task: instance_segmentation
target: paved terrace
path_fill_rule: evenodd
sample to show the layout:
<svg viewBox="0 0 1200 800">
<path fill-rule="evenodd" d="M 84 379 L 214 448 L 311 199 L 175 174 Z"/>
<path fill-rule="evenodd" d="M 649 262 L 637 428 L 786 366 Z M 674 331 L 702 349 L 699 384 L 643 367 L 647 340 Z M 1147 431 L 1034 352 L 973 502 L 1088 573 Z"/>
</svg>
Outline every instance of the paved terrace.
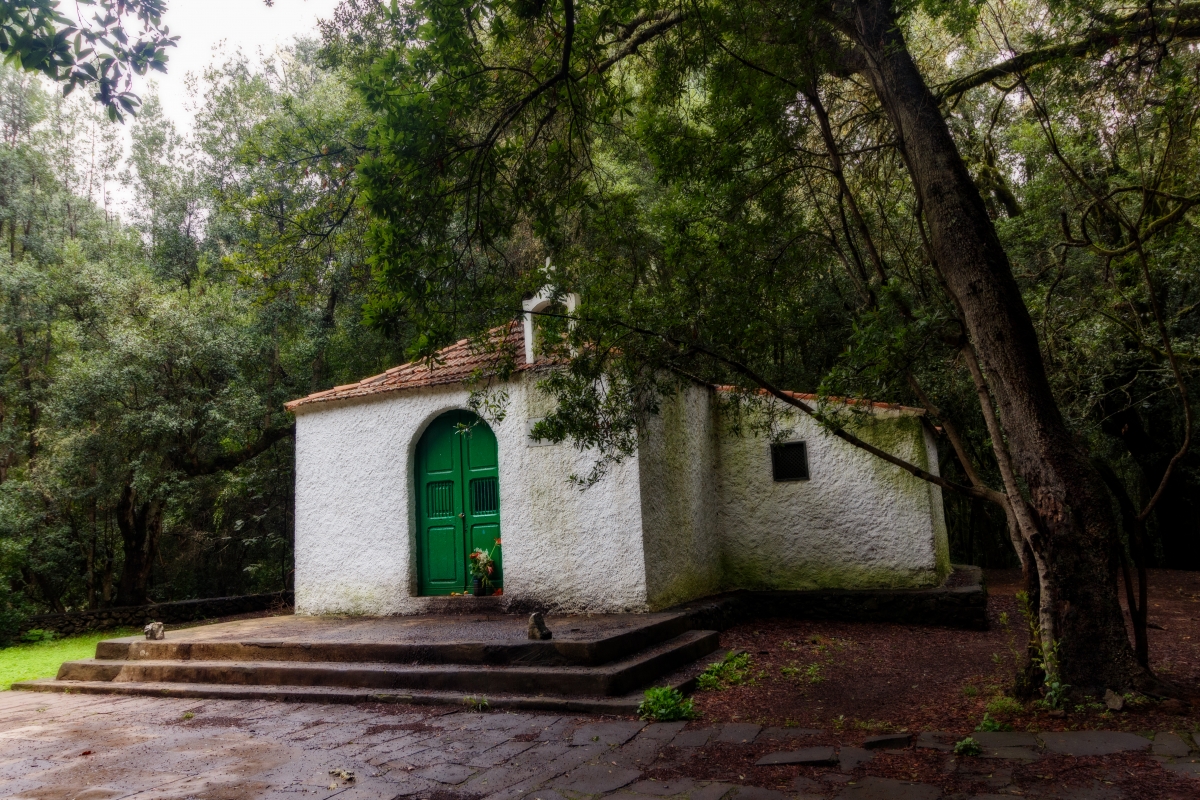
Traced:
<svg viewBox="0 0 1200 800">
<path fill-rule="evenodd" d="M 1193 743 L 1171 733 L 1150 738 L 1125 733 L 980 734 L 987 752 L 980 758 L 955 758 L 946 737 L 923 733 L 912 748 L 895 741 L 869 742 L 863 733 L 842 735 L 793 729 L 760 729 L 757 725 L 647 724 L 637 721 L 507 713 L 474 713 L 458 709 L 183 700 L 6 692 L 0 695 L 0 795 L 6 798 L 96 800 L 126 798 L 290 798 L 454 800 L 580 800 L 605 796 L 623 800 L 810 800 L 821 797 L 842 800 L 1002 800 L 1013 796 L 1057 798 L 1200 798 L 1200 758 Z"/>
<path fill-rule="evenodd" d="M 527 642 L 528 617 L 517 614 L 457 614 L 372 617 L 314 616 L 292 615 L 250 619 L 169 631 L 168 643 L 234 643 L 267 641 L 279 643 L 364 644 L 426 644 L 468 642 Z M 644 627 L 676 615 L 668 613 L 616 614 L 549 617 L 555 639 L 569 641 L 586 641 Z M 112 641 L 144 641 L 144 636 L 132 636 Z"/>
</svg>

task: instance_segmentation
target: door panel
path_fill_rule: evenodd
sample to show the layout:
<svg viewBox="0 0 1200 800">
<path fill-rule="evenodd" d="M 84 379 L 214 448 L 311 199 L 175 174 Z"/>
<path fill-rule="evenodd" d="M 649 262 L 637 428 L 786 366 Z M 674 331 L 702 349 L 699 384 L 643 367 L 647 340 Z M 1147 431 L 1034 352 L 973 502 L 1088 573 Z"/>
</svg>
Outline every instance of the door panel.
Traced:
<svg viewBox="0 0 1200 800">
<path fill-rule="evenodd" d="M 498 568 L 491 581 L 501 587 L 500 549 L 494 545 L 500 537 L 499 517 L 498 456 L 496 437 L 490 428 L 475 415 L 464 411 L 447 412 L 433 421 L 418 443 L 414 465 L 417 503 L 417 556 L 419 592 L 427 596 L 468 590 L 467 554 L 476 547 L 492 551 Z"/>
<path fill-rule="evenodd" d="M 432 526 L 426 529 L 426 540 L 425 557 L 423 565 L 427 586 L 431 588 L 443 588 L 448 591 L 456 590 L 463 585 L 463 568 L 457 556 L 460 551 L 458 528 L 457 524 L 447 526 Z"/>
</svg>

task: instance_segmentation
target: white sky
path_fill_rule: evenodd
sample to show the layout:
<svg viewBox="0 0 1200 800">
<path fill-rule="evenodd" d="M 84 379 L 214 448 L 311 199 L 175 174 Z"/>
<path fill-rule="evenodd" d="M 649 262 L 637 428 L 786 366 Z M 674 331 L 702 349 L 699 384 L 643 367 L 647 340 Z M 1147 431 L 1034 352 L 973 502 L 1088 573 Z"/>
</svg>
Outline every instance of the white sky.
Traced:
<svg viewBox="0 0 1200 800">
<path fill-rule="evenodd" d="M 273 7 L 267 7 L 262 0 L 169 0 L 164 22 L 180 39 L 177 46 L 169 49 L 168 74 L 153 73 L 165 111 L 181 132 L 191 131 L 191 116 L 187 108 L 186 75 L 190 72 L 198 74 L 213 60 L 214 48 L 222 45 L 230 54 L 240 48 L 253 59 L 259 50 L 269 53 L 277 46 L 287 44 L 299 34 L 316 34 L 316 19 L 330 16 L 339 0 L 275 0 Z M 135 87 L 135 92 L 144 93 L 146 86 Z"/>
</svg>

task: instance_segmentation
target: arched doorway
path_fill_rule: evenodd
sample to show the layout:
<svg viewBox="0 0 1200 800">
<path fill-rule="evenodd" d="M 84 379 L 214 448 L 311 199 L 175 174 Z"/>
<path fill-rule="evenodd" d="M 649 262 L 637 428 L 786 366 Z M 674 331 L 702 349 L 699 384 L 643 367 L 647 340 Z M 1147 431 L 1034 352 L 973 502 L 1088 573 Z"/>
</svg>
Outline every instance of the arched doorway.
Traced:
<svg viewBox="0 0 1200 800">
<path fill-rule="evenodd" d="M 497 440 L 489 426 L 475 414 L 465 411 L 451 411 L 437 417 L 424 432 L 416 447 L 415 464 L 418 533 L 416 539 L 419 595 L 446 595 L 467 590 L 471 581 L 467 566 L 468 555 L 476 547 L 491 551 L 496 561 L 496 572 L 491 581 L 497 587 L 502 586 L 500 550 L 494 543 L 501 538 L 500 529 Z"/>
</svg>

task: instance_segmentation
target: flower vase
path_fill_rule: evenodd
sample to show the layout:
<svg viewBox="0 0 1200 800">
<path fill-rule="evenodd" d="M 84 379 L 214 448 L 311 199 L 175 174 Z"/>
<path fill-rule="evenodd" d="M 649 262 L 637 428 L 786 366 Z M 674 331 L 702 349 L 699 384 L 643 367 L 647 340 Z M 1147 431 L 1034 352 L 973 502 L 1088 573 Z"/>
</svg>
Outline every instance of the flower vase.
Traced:
<svg viewBox="0 0 1200 800">
<path fill-rule="evenodd" d="M 486 590 L 483 584 L 482 578 L 478 577 L 473 577 L 473 593 L 475 597 L 482 597 L 486 595 Z"/>
</svg>

